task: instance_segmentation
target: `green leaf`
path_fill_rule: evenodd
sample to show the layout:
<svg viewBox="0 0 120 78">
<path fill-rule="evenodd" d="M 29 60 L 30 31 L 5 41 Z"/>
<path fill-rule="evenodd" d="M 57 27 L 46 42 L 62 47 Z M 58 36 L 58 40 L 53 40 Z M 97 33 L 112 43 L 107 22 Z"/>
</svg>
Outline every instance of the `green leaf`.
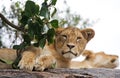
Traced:
<svg viewBox="0 0 120 78">
<path fill-rule="evenodd" d="M 39 43 L 35 43 L 33 44 L 35 47 L 39 47 Z"/>
<path fill-rule="evenodd" d="M 33 36 L 34 37 L 33 24 L 32 20 L 29 20 L 28 23 L 28 34 L 32 40 Z"/>
<path fill-rule="evenodd" d="M 58 28 L 58 20 L 53 20 L 49 23 L 51 23 L 52 27 L 57 28 Z"/>
<path fill-rule="evenodd" d="M 53 17 L 57 11 L 57 10 L 54 6 L 54 10 L 52 14 L 51 13 L 51 17 Z"/>
<path fill-rule="evenodd" d="M 26 42 L 29 46 L 31 43 L 31 37 L 30 39 L 29 35 L 25 34 L 23 36 L 24 42 Z"/>
<path fill-rule="evenodd" d="M 56 68 L 56 62 L 52 64 L 51 67 L 52 69 Z"/>
<path fill-rule="evenodd" d="M 49 0 L 44 0 L 44 2 L 47 2 Z"/>
<path fill-rule="evenodd" d="M 27 1 L 25 5 L 25 15 L 29 17 L 34 16 L 32 15 L 38 14 L 39 10 L 39 6 L 37 5 L 32 1 Z"/>
<path fill-rule="evenodd" d="M 20 50 L 25 48 L 26 47 L 26 43 L 24 42 L 19 45 L 15 45 L 14 44 L 13 49 Z"/>
<path fill-rule="evenodd" d="M 26 42 L 24 42 L 20 44 L 20 49 L 23 50 L 24 50 L 27 45 Z"/>
<path fill-rule="evenodd" d="M 54 5 L 56 4 L 57 0 L 52 0 L 51 4 Z"/>
<path fill-rule="evenodd" d="M 15 45 L 14 44 L 13 49 L 18 49 L 16 50 L 20 49 L 20 45 Z"/>
<path fill-rule="evenodd" d="M 48 6 L 46 2 L 45 1 L 42 5 L 40 12 L 40 16 L 43 16 L 45 18 L 50 19 L 50 11 L 48 10 Z"/>
<path fill-rule="evenodd" d="M 40 25 L 42 25 L 43 27 L 43 22 L 40 17 L 36 17 L 36 21 L 38 21 Z"/>
<path fill-rule="evenodd" d="M 42 38 L 39 42 L 40 47 L 43 48 L 44 48 L 46 42 L 46 38 Z"/>
<path fill-rule="evenodd" d="M 39 35 L 37 36 L 41 35 L 42 29 L 43 31 L 43 26 L 38 23 L 40 22 L 36 21 L 34 22 L 30 21 L 28 25 L 28 29 L 29 33 L 27 34 L 30 34 L 31 37 L 34 37 L 34 35 Z"/>
<path fill-rule="evenodd" d="M 54 37 L 53 36 L 55 35 L 55 31 L 54 28 L 52 28 L 48 30 L 47 35 L 48 36 Z"/>
<path fill-rule="evenodd" d="M 39 13 L 39 9 L 40 9 L 39 5 L 36 5 L 35 8 L 35 14 L 38 14 Z"/>
<path fill-rule="evenodd" d="M 20 7 L 20 4 L 19 6 L 20 2 L 18 0 L 15 4 L 16 7 Z"/>
<path fill-rule="evenodd" d="M 22 17 L 20 21 L 22 24 L 23 25 L 25 26 L 27 24 L 29 17 L 25 15 L 25 14 L 24 10 L 21 14 Z"/>
<path fill-rule="evenodd" d="M 4 59 L 0 59 L 0 62 L 5 63 L 10 65 L 14 62 L 13 61 Z"/>
<path fill-rule="evenodd" d="M 48 43 L 53 43 L 54 39 L 53 38 L 55 34 L 55 30 L 52 28 L 53 29 L 49 29 L 47 33 L 47 37 Z"/>
</svg>

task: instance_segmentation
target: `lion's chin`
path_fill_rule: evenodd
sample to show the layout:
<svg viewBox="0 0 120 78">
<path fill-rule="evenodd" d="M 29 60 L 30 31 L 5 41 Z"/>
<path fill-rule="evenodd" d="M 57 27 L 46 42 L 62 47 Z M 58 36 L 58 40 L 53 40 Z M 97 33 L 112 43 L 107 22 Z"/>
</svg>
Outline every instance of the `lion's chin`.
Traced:
<svg viewBox="0 0 120 78">
<path fill-rule="evenodd" d="M 74 54 L 72 55 L 77 56 L 77 53 L 71 52 L 73 51 L 63 52 L 62 50 L 62 55 L 67 54 Z"/>
<path fill-rule="evenodd" d="M 64 57 L 68 59 L 72 59 L 76 57 L 76 56 L 71 53 L 67 53 L 63 55 Z"/>
<path fill-rule="evenodd" d="M 70 51 L 66 52 L 62 52 L 62 54 L 65 58 L 70 59 L 77 57 L 77 54 L 74 53 Z"/>
</svg>

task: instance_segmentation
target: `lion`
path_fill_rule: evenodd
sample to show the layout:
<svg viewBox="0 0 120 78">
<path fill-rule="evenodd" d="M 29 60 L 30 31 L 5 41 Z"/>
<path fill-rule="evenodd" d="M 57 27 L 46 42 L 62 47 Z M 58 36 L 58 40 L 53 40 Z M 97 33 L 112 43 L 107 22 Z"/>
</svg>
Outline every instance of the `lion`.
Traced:
<svg viewBox="0 0 120 78">
<path fill-rule="evenodd" d="M 43 49 L 42 48 L 30 47 L 24 52 L 23 51 L 22 57 L 18 65 L 21 68 L 19 69 L 33 70 L 34 67 L 34 70 L 43 70 L 47 68 L 51 67 L 52 64 L 55 64 L 55 68 L 68 68 L 71 60 L 72 59 L 81 55 L 81 54 L 84 50 L 86 46 L 87 43 L 93 38 L 95 33 L 93 29 L 88 28 L 80 30 L 79 28 L 75 27 L 69 27 L 65 28 L 58 28 L 56 31 L 55 39 L 54 44 L 53 44 L 48 45 L 47 43 Z"/>
<path fill-rule="evenodd" d="M 84 53 L 83 51 L 82 56 L 85 56 L 85 59 L 84 60 L 80 62 L 81 61 L 71 61 L 70 66 L 68 68 L 76 69 L 85 68 L 116 68 L 119 64 L 118 58 L 120 58 L 116 55 L 105 54 L 104 52 L 99 52 L 95 53 L 92 51 L 88 50 L 84 50 Z M 14 62 L 14 61 L 16 58 L 17 57 L 16 50 L 12 49 L 11 49 L 4 48 L 0 49 L 0 59 L 3 59 Z M 0 69 L 7 68 L 7 69 L 11 69 L 12 67 L 12 65 L 10 64 L 8 64 L 0 62 Z M 48 62 L 53 59 L 48 59 L 50 60 L 47 60 Z M 48 58 L 50 57 L 45 57 Z"/>
<path fill-rule="evenodd" d="M 81 30 L 77 28 L 73 27 L 68 27 L 66 28 L 58 28 L 56 31 L 55 41 L 54 44 L 52 44 L 48 45 L 47 42 L 44 48 L 42 48 L 44 49 L 31 46 L 26 49 L 23 53 L 22 55 L 22 59 L 20 61 L 18 65 L 20 69 L 29 70 L 43 70 L 47 68 L 51 68 L 53 64 L 54 66 L 55 64 L 55 68 L 115 68 L 118 64 L 118 56 L 114 55 L 110 55 L 106 54 L 103 52 L 93 53 L 92 51 L 86 50 L 84 51 L 86 45 L 94 36 L 94 30 L 89 28 Z M 10 61 L 14 61 L 16 58 L 17 57 L 16 50 L 10 49 L 0 49 L 0 59 L 5 59 Z M 77 61 L 71 61 L 71 59 L 72 59 L 81 55 L 81 54 L 87 58 L 85 60 L 81 62 Z M 0 68 L 12 68 L 12 66 L 11 65 L 7 65 L 1 62 L 0 63 Z"/>
<path fill-rule="evenodd" d="M 72 61 L 70 65 L 71 65 L 70 68 L 78 69 L 79 68 L 116 68 L 119 64 L 118 58 L 120 58 L 116 55 L 113 55 L 107 54 L 101 51 L 101 52 L 94 53 L 94 52 L 89 50 L 85 50 L 82 55 L 86 57 L 85 58 L 82 62 L 74 61 Z"/>
<path fill-rule="evenodd" d="M 94 30 L 90 28 L 80 29 L 76 27 L 67 27 L 65 28 L 60 28 L 56 29 L 56 31 L 55 40 L 53 44 L 49 44 L 49 46 L 47 42 L 45 46 L 42 50 L 42 48 L 39 48 L 31 46 L 26 49 L 22 54 L 22 57 L 20 61 L 19 62 L 18 67 L 21 69 L 33 71 L 31 70 L 39 70 L 39 71 L 43 70 L 47 68 L 49 68 L 53 65 L 56 65 L 53 67 L 58 68 L 68 68 L 70 65 L 70 63 L 72 59 L 81 55 L 85 48 L 87 43 L 93 38 L 95 34 Z M 1 54 L 0 56 L 1 58 Z"/>
</svg>

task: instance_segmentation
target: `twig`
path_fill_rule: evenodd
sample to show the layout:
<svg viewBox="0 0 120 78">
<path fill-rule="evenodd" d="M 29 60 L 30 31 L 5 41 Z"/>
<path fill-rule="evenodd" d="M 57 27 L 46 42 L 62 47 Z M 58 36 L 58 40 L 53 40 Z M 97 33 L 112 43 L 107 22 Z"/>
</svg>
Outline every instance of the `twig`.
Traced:
<svg viewBox="0 0 120 78">
<path fill-rule="evenodd" d="M 3 14 L 0 13 L 0 17 L 2 21 L 3 21 L 13 28 L 18 29 L 16 30 L 23 31 L 23 32 L 25 31 L 21 28 L 17 26 L 12 23 L 6 18 L 5 18 Z"/>
</svg>

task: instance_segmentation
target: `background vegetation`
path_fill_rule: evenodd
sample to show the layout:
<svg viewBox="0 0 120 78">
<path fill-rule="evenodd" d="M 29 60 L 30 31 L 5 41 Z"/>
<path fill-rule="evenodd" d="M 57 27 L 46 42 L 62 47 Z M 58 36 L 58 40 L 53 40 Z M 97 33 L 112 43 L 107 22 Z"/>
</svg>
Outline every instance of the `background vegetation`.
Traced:
<svg viewBox="0 0 120 78">
<path fill-rule="evenodd" d="M 10 7 L 9 11 L 6 10 L 6 6 L 2 5 L 2 10 L 0 13 L 0 48 L 4 48 L 4 47 L 17 49 L 17 56 L 18 56 L 14 62 L 4 59 L 0 59 L 1 62 L 9 64 L 12 64 L 13 68 L 18 68 L 17 66 L 19 61 L 21 58 L 21 51 L 23 50 L 28 46 L 32 45 L 36 47 L 41 47 L 42 49 L 45 45 L 46 41 L 50 44 L 54 42 L 55 29 L 59 27 L 76 26 L 77 26 L 80 28 L 87 28 L 85 27 L 92 25 L 88 22 L 90 21 L 87 19 L 84 20 L 80 15 L 71 13 L 70 7 L 68 6 L 66 1 L 64 1 L 64 5 L 67 7 L 65 9 L 61 11 L 55 7 L 57 0 L 46 0 L 35 2 L 31 0 L 24 0 L 20 1 L 15 1 L 17 2 L 12 1 L 12 3 L 10 6 Z"/>
<path fill-rule="evenodd" d="M 0 23 L 0 47 L 6 47 L 10 48 L 21 49 L 25 48 L 25 46 L 33 45 L 37 47 L 39 47 L 39 46 L 43 48 L 46 42 L 47 39 L 49 43 L 52 43 L 53 41 L 53 37 L 55 33 L 55 29 L 59 27 L 76 26 L 77 26 L 80 28 L 87 28 L 85 27 L 92 25 L 89 23 L 89 19 L 83 19 L 79 14 L 71 13 L 70 7 L 68 6 L 66 1 L 63 1 L 64 5 L 67 7 L 63 10 L 62 11 L 55 7 L 57 0 L 50 0 L 36 1 L 36 2 L 28 0 L 29 1 L 24 0 L 22 1 L 12 1 L 12 5 L 11 3 L 9 12 L 7 11 L 6 10 L 6 6 L 4 5 L 2 5 L 2 10 L 0 13 L 0 18 L 1 16 Z M 62 14 L 62 18 L 61 16 Z"/>
</svg>

